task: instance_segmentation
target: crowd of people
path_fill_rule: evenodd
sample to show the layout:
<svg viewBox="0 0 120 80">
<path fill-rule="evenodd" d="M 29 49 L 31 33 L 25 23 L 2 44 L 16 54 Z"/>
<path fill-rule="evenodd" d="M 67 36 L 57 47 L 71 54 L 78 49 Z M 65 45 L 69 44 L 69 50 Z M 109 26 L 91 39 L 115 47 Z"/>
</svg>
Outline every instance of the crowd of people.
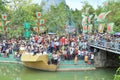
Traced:
<svg viewBox="0 0 120 80">
<path fill-rule="evenodd" d="M 40 36 L 36 35 L 31 35 L 31 36 L 29 40 L 15 39 L 4 40 L 0 42 L 0 55 L 3 55 L 3 57 L 9 57 L 10 54 L 13 54 L 15 59 L 20 59 L 21 54 L 28 53 L 34 55 L 38 55 L 47 54 L 52 56 L 52 58 L 50 59 L 53 63 L 57 64 L 58 61 L 63 60 L 61 61 L 68 60 L 75 60 L 73 59 L 83 60 L 87 63 L 90 59 L 90 64 L 94 62 L 94 50 L 92 50 L 88 44 L 96 41 L 97 44 L 104 45 L 105 42 L 108 41 L 113 41 L 113 36 L 102 35 L 98 34 L 91 35 L 80 34 L 76 36 L 77 35 L 67 35 L 59 36 L 55 34 L 56 35 L 48 35 L 44 34 Z"/>
<path fill-rule="evenodd" d="M 88 47 L 88 43 L 87 39 L 84 38 L 87 38 L 81 35 L 79 36 L 72 35 L 68 37 L 68 35 L 61 36 L 55 35 L 44 35 L 40 36 L 34 35 L 34 37 L 33 35 L 27 43 L 27 45 L 25 45 L 25 44 L 20 47 L 20 51 L 22 51 L 21 48 L 24 49 L 21 47 L 24 47 L 25 51 L 26 49 L 28 53 L 36 55 L 47 54 L 53 53 L 51 54 L 52 56 L 52 63 L 53 61 L 56 65 L 57 61 L 64 60 L 62 61 L 67 60 L 71 60 L 75 59 L 76 55 L 79 61 L 80 60 L 84 60 L 85 56 L 89 56 L 87 57 L 90 58 L 93 53 L 90 49 L 89 45 Z M 86 61 L 87 63 L 88 59 L 86 59 Z"/>
<path fill-rule="evenodd" d="M 102 47 L 107 48 L 118 51 L 120 50 L 120 35 L 112 35 L 105 33 L 106 34 L 101 34 L 91 35 L 91 38 L 88 38 L 91 40 L 89 40 L 91 44 L 92 42 L 94 45 Z"/>
</svg>

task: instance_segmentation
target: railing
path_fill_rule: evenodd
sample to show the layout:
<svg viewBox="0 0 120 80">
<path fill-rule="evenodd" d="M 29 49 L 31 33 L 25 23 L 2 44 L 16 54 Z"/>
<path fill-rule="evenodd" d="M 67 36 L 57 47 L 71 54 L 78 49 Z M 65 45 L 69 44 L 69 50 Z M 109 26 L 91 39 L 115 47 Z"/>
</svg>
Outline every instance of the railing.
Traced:
<svg viewBox="0 0 120 80">
<path fill-rule="evenodd" d="M 120 54 L 120 42 L 116 41 L 115 42 L 111 41 L 109 42 L 105 40 L 92 40 L 91 42 L 90 40 L 88 44 L 91 46 L 92 46 L 104 49 L 105 50 L 111 50 L 113 52 L 119 52 Z"/>
</svg>

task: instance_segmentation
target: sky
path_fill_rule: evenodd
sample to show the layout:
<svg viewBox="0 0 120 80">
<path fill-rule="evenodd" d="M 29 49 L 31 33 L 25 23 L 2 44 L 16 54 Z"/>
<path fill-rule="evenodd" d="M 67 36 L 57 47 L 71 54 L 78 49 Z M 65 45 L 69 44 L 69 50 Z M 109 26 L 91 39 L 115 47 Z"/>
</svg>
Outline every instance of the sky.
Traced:
<svg viewBox="0 0 120 80">
<path fill-rule="evenodd" d="M 76 9 L 81 10 L 83 6 L 84 6 L 83 1 L 86 1 L 93 6 L 94 9 L 96 9 L 98 5 L 101 5 L 102 7 L 102 3 L 106 0 L 66 0 L 67 5 L 70 5 L 68 6 L 74 10 Z"/>
<path fill-rule="evenodd" d="M 93 7 L 95 10 L 99 4 L 100 5 L 103 6 L 103 2 L 108 0 L 66 0 L 66 4 L 71 8 L 74 10 L 76 9 L 81 10 L 82 8 L 83 5 L 84 7 L 83 2 L 84 1 L 88 1 L 88 3 L 90 3 Z M 34 3 L 36 3 L 40 4 L 41 0 L 33 0 Z"/>
</svg>

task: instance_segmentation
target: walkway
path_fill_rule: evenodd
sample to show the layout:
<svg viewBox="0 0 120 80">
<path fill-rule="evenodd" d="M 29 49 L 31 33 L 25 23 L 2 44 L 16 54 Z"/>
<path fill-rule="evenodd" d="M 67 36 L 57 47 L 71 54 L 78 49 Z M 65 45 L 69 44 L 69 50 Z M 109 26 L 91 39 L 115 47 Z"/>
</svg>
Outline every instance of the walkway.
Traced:
<svg viewBox="0 0 120 80">
<path fill-rule="evenodd" d="M 104 42 L 100 41 L 96 42 L 95 41 L 91 43 L 89 43 L 89 46 L 100 49 L 111 52 L 116 54 L 120 54 L 120 43 L 116 43 L 108 42 Z"/>
<path fill-rule="evenodd" d="M 76 63 L 75 65 L 73 60 L 64 60 L 66 61 L 61 61 L 60 65 L 57 70 L 58 71 L 74 71 L 87 70 L 95 70 L 95 69 L 94 65 L 90 65 L 85 63 L 83 60 L 79 60 L 77 64 Z M 0 62 L 4 62 L 13 63 L 17 63 L 22 64 L 22 62 L 18 61 L 17 62 L 13 55 L 10 55 L 8 58 L 0 57 Z"/>
</svg>

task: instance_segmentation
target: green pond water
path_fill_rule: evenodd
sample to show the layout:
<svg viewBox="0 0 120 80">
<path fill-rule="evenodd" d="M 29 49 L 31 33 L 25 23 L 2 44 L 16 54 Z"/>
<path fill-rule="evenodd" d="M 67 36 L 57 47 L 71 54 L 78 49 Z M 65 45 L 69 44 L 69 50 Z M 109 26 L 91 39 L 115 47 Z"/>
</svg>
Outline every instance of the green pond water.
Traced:
<svg viewBox="0 0 120 80">
<path fill-rule="evenodd" d="M 99 69 L 91 71 L 76 71 L 60 72 L 47 72 L 46 70 L 46 72 L 38 70 L 30 69 L 25 67 L 21 64 L 5 63 L 0 63 L 0 80 L 113 80 L 113 79 L 115 72 L 116 69 L 106 68 L 108 69 Z"/>
</svg>

